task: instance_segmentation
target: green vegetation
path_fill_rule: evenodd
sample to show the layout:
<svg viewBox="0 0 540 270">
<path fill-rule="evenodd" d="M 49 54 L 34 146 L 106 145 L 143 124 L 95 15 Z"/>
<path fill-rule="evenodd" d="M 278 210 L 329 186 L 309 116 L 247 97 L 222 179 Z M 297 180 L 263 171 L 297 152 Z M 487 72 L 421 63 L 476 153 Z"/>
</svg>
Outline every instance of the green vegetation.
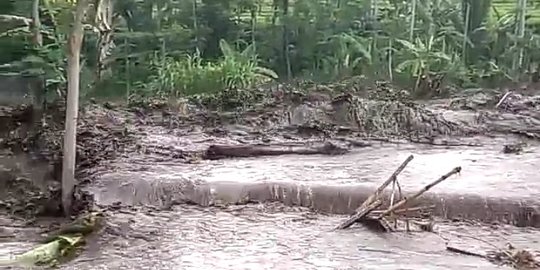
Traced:
<svg viewBox="0 0 540 270">
<path fill-rule="evenodd" d="M 155 0 L 149 1 L 118 0 L 95 22 L 88 22 L 84 44 L 81 77 L 82 96 L 95 96 L 129 98 L 135 96 L 189 96 L 250 88 L 273 79 L 284 81 L 295 79 L 325 82 L 360 76 L 372 81 L 385 80 L 410 89 L 418 96 L 427 96 L 443 91 L 444 86 L 464 87 L 493 86 L 504 83 L 537 80 L 540 60 L 540 8 L 537 2 L 521 0 L 300 0 Z M 0 3 L 0 21 L 12 23 L 0 30 L 1 72 L 42 73 L 47 77 L 49 89 L 65 89 L 65 49 L 73 1 L 63 0 L 39 0 L 40 31 L 43 37 L 42 44 L 36 44 L 31 25 L 17 20 L 14 15 L 32 20 L 32 3 L 38 0 L 17 0 Z M 99 10 L 95 4 L 110 5 L 110 0 L 95 1 L 93 10 Z"/>
</svg>

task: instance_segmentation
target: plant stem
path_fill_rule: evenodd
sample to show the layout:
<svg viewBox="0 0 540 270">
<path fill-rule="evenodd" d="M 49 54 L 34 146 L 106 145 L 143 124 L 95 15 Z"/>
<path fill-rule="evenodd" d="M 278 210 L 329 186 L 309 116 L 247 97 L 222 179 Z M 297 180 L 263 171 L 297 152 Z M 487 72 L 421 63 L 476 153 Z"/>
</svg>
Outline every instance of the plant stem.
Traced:
<svg viewBox="0 0 540 270">
<path fill-rule="evenodd" d="M 413 42 L 414 36 L 415 23 L 416 17 L 416 10 L 417 0 L 412 0 L 412 11 L 410 27 L 410 34 L 409 38 L 410 42 Z"/>
</svg>

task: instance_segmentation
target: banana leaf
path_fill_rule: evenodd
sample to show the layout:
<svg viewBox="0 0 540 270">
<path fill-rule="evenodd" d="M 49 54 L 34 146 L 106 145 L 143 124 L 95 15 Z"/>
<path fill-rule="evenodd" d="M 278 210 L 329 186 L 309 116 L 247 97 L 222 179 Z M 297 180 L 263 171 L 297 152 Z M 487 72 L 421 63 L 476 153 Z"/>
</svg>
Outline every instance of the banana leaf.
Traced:
<svg viewBox="0 0 540 270">
<path fill-rule="evenodd" d="M 61 258 L 67 255 L 78 245 L 82 243 L 83 239 L 83 235 L 64 235 L 62 236 L 57 236 L 53 241 L 40 245 L 33 249 L 22 254 L 11 257 L 13 258 L 0 259 L 0 266 L 13 266 L 30 267 L 40 265 L 50 265 L 56 263 Z"/>
</svg>

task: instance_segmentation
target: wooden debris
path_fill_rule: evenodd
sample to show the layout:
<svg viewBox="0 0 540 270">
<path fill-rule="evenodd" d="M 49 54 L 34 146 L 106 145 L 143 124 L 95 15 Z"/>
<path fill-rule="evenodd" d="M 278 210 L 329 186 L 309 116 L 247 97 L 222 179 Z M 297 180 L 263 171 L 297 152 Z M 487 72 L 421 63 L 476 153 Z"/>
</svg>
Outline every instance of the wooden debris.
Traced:
<svg viewBox="0 0 540 270">
<path fill-rule="evenodd" d="M 393 212 L 396 214 L 400 214 L 405 215 L 414 213 L 419 212 L 431 210 L 435 208 L 437 206 L 433 205 L 429 205 L 431 206 L 424 206 L 408 208 L 398 209 Z M 379 216 L 386 210 L 375 210 L 371 212 L 371 214 Z"/>
<path fill-rule="evenodd" d="M 472 251 L 466 250 L 459 248 L 447 245 L 446 248 L 446 250 L 452 252 L 464 255 L 473 256 L 484 258 L 486 258 L 486 255 L 482 254 Z"/>
<path fill-rule="evenodd" d="M 452 234 L 461 238 L 464 237 L 473 239 L 492 247 L 493 250 L 480 253 L 479 251 L 475 250 L 473 251 L 455 247 L 449 245 L 449 239 L 446 238 L 439 234 L 440 237 L 446 241 L 446 248 L 448 251 L 471 256 L 481 257 L 486 259 L 493 263 L 500 265 L 510 265 L 516 269 L 525 270 L 540 269 L 540 263 L 537 256 L 535 259 L 535 255 L 529 251 L 522 249 L 518 249 L 509 244 L 504 248 L 499 247 L 490 241 L 471 235 L 456 234 L 452 233 Z"/>
<path fill-rule="evenodd" d="M 385 182 L 356 209 L 355 213 L 346 220 L 337 226 L 335 229 L 345 229 L 357 222 L 362 223 L 370 228 L 375 228 L 378 230 L 388 232 L 397 230 L 398 220 L 398 214 L 404 220 L 408 232 L 410 229 L 411 222 L 423 231 L 433 231 L 433 222 L 422 222 L 411 220 L 407 215 L 413 213 L 435 208 L 435 206 L 407 208 L 405 207 L 436 185 L 453 175 L 461 172 L 461 167 L 457 167 L 452 170 L 433 182 L 427 185 L 410 197 L 401 199 L 401 189 L 397 180 L 398 175 L 413 158 L 412 155 L 407 158 Z M 382 194 L 384 189 L 392 182 L 392 192 L 390 200 L 390 205 L 386 210 L 376 209 L 382 205 Z M 399 201 L 394 204 L 396 185 L 399 191 Z M 390 226 L 390 221 L 394 222 L 394 227 Z"/>
<path fill-rule="evenodd" d="M 373 231 L 380 232 L 393 232 L 395 231 L 394 227 L 392 227 L 389 221 L 385 219 L 378 219 L 377 217 L 365 216 L 365 217 L 359 220 L 358 222 L 365 226 L 367 228 Z"/>
<path fill-rule="evenodd" d="M 490 253 L 486 256 L 488 260 L 492 261 L 492 262 L 504 265 L 511 265 L 517 269 L 540 269 L 540 261 L 536 260 L 532 253 L 526 250 L 522 249 L 518 249 L 514 247 L 509 243 L 505 249 L 500 249 L 496 251 Z"/>
<path fill-rule="evenodd" d="M 366 199 L 360 207 L 356 209 L 356 213 L 349 218 L 334 229 L 345 229 L 349 227 L 359 220 L 363 218 L 372 211 L 378 207 L 382 205 L 382 200 L 379 199 L 384 189 L 397 178 L 397 177 L 414 157 L 411 154 L 394 172 L 372 195 Z"/>
<path fill-rule="evenodd" d="M 451 176 L 460 172 L 461 172 L 461 167 L 457 167 L 452 170 L 435 181 L 427 185 L 421 190 L 409 198 L 406 198 L 400 201 L 393 206 L 391 207 L 381 214 L 381 217 L 385 216 L 394 211 L 404 206 L 408 203 L 414 200 L 433 187 Z"/>
<path fill-rule="evenodd" d="M 335 228 L 336 229 L 344 229 L 349 227 L 359 220 L 363 218 L 376 208 L 382 205 L 382 200 L 376 200 L 376 201 L 367 206 L 357 210 L 357 212 L 344 222 Z"/>
<path fill-rule="evenodd" d="M 339 155 L 347 153 L 349 150 L 341 147 L 329 142 L 325 142 L 325 143 L 311 147 L 305 146 L 268 145 L 211 145 L 207 150 L 204 156 L 204 159 L 216 160 L 231 157 L 246 157 L 269 156 L 285 155 L 289 154 L 308 155 L 320 154 L 327 155 Z"/>
<path fill-rule="evenodd" d="M 502 152 L 505 154 L 519 154 L 524 151 L 524 147 L 527 144 L 519 142 L 521 143 L 509 144 L 504 145 Z"/>
</svg>

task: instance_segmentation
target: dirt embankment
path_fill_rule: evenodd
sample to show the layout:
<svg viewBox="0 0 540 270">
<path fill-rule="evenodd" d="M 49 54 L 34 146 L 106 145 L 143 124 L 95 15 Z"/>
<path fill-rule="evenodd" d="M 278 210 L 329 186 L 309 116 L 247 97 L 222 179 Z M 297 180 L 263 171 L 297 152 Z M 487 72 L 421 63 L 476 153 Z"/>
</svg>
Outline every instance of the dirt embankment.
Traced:
<svg viewBox="0 0 540 270">
<path fill-rule="evenodd" d="M 0 125 L 5 128 L 0 133 L 0 187 L 1 192 L 0 209 L 8 213 L 26 217 L 47 216 L 62 216 L 60 182 L 62 166 L 62 148 L 64 117 L 64 106 L 60 104 L 49 104 L 46 110 L 36 110 L 30 106 L 8 107 L 0 107 Z M 78 128 L 77 169 L 76 177 L 81 184 L 89 180 L 89 171 L 97 165 L 116 156 L 120 145 L 128 143 L 130 136 L 124 127 L 112 124 L 106 111 L 96 106 L 90 106 L 81 111 Z M 92 203 L 92 196 L 77 189 L 75 196 L 74 212 L 77 213 L 88 208 Z"/>
</svg>

